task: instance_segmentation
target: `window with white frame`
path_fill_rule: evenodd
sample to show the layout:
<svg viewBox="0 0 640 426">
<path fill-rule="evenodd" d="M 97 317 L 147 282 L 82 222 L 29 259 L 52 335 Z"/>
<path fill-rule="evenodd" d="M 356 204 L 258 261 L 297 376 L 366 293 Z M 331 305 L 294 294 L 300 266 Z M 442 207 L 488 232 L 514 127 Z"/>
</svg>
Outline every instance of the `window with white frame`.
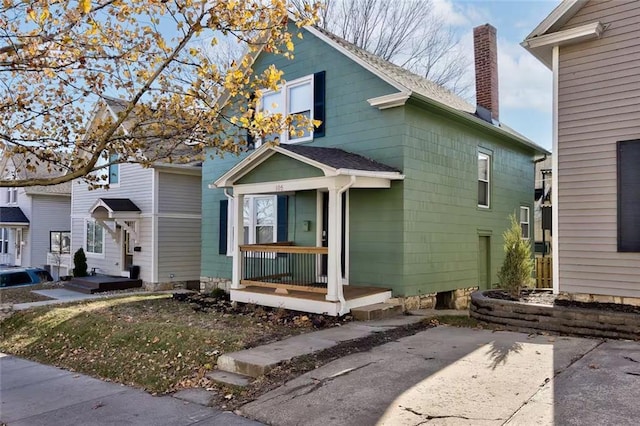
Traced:
<svg viewBox="0 0 640 426">
<path fill-rule="evenodd" d="M 118 154 L 112 154 L 107 157 L 101 156 L 96 163 L 96 167 L 104 166 L 101 169 L 97 170 L 96 175 L 98 178 L 98 183 L 106 185 L 107 183 L 111 186 L 119 184 L 119 164 L 109 164 L 119 159 Z"/>
<path fill-rule="evenodd" d="M 7 188 L 6 197 L 6 203 L 9 204 L 13 204 L 17 203 L 17 196 L 18 188 L 16 187 L 9 187 Z"/>
<path fill-rule="evenodd" d="M 478 206 L 488 208 L 490 205 L 490 176 L 491 158 L 488 154 L 482 153 L 478 153 Z"/>
<path fill-rule="evenodd" d="M 520 209 L 520 225 L 522 232 L 522 239 L 530 239 L 530 211 L 529 207 L 521 206 Z"/>
<path fill-rule="evenodd" d="M 8 254 L 9 244 L 9 232 L 8 228 L 0 228 L 0 254 Z"/>
<path fill-rule="evenodd" d="M 244 237 L 243 244 L 265 244 L 277 242 L 277 196 L 245 196 L 243 209 Z M 232 255 L 234 251 L 233 230 L 234 219 L 233 203 L 228 203 L 228 222 L 227 255 Z"/>
<path fill-rule="evenodd" d="M 86 224 L 86 252 L 89 254 L 98 254 L 102 255 L 104 252 L 104 231 L 102 226 L 94 221 L 89 220 L 85 222 Z"/>
<path fill-rule="evenodd" d="M 259 109 L 267 115 L 280 114 L 284 116 L 291 115 L 300 115 L 310 120 L 314 119 L 313 115 L 314 107 L 314 76 L 310 75 L 305 77 L 285 83 L 278 91 L 265 91 L 261 100 Z M 287 129 L 280 134 L 272 134 L 264 137 L 262 141 L 271 141 L 277 138 L 283 143 L 293 143 L 307 141 L 313 139 L 313 132 L 303 127 L 294 125 L 292 129 Z"/>
</svg>

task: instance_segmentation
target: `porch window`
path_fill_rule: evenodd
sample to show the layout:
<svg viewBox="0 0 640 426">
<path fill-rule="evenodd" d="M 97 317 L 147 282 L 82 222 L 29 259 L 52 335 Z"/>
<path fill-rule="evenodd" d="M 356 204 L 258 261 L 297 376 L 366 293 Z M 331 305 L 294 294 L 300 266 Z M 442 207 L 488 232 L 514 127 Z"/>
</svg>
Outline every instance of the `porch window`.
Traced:
<svg viewBox="0 0 640 426">
<path fill-rule="evenodd" d="M 268 91 L 263 94 L 260 104 L 260 110 L 266 114 L 271 115 L 275 114 L 290 115 L 301 115 L 309 119 L 314 119 L 314 76 L 310 75 L 305 77 L 285 83 L 279 91 Z M 272 134 L 264 137 L 262 141 L 272 141 L 279 137 L 281 143 L 293 143 L 307 141 L 313 139 L 313 132 L 305 129 L 288 129 L 280 134 Z"/>
<path fill-rule="evenodd" d="M 8 254 L 9 242 L 9 232 L 8 228 L 0 228 L 0 254 Z"/>
<path fill-rule="evenodd" d="M 530 216 L 530 211 L 529 207 L 521 206 L 520 209 L 520 225 L 522 232 L 522 239 L 530 239 L 530 224 L 529 220 Z"/>
<path fill-rule="evenodd" d="M 276 228 L 277 221 L 276 218 L 276 196 L 249 196 L 244 199 L 244 244 L 256 244 L 273 243 L 277 241 Z"/>
<path fill-rule="evenodd" d="M 50 253 L 66 254 L 70 254 L 71 231 L 50 231 Z"/>
<path fill-rule="evenodd" d="M 490 205 L 490 166 L 491 158 L 488 154 L 482 153 L 478 153 L 478 206 L 481 207 L 488 208 Z"/>
<path fill-rule="evenodd" d="M 93 254 L 102 255 L 104 252 L 104 231 L 101 225 L 100 225 L 94 221 L 86 221 L 86 252 L 89 254 Z"/>
</svg>

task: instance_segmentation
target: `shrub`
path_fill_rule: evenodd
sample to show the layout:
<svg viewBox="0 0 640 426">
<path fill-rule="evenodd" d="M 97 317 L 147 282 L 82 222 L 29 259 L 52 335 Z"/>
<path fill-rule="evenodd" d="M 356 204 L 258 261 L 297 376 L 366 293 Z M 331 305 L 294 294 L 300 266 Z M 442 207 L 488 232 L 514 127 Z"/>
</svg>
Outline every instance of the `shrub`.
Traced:
<svg viewBox="0 0 640 426">
<path fill-rule="evenodd" d="M 87 260 L 83 248 L 79 248 L 74 254 L 74 264 L 73 275 L 76 277 L 82 277 L 87 276 Z"/>
<path fill-rule="evenodd" d="M 531 285 L 532 279 L 532 275 L 534 266 L 531 252 L 530 241 L 522 239 L 522 231 L 520 225 L 517 221 L 515 215 L 510 215 L 511 226 L 503 233 L 505 257 L 503 264 L 498 273 L 499 286 L 506 291 L 513 297 L 519 299 L 521 288 Z"/>
</svg>

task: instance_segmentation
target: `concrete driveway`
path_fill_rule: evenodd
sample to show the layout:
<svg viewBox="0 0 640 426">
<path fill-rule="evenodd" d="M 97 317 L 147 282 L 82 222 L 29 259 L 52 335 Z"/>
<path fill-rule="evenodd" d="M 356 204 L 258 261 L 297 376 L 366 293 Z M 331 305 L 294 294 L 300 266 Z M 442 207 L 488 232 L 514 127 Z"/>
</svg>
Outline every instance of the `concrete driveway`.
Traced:
<svg viewBox="0 0 640 426">
<path fill-rule="evenodd" d="M 342 358 L 304 375 L 244 406 L 242 412 L 252 418 L 274 425 L 414 425 L 423 424 L 446 425 L 637 425 L 640 418 L 640 343 L 551 336 L 531 336 L 522 333 L 489 331 L 441 326 L 376 348 L 368 352 Z"/>
</svg>

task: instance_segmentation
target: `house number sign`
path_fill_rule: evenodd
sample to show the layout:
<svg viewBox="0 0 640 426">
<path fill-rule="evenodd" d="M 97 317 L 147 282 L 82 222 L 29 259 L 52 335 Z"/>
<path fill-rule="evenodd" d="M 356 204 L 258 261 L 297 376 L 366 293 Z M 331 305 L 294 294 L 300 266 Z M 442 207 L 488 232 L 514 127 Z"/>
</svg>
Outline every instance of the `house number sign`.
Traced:
<svg viewBox="0 0 640 426">
<path fill-rule="evenodd" d="M 276 192 L 283 192 L 284 190 L 284 185 L 282 184 L 277 184 L 275 187 Z"/>
</svg>

